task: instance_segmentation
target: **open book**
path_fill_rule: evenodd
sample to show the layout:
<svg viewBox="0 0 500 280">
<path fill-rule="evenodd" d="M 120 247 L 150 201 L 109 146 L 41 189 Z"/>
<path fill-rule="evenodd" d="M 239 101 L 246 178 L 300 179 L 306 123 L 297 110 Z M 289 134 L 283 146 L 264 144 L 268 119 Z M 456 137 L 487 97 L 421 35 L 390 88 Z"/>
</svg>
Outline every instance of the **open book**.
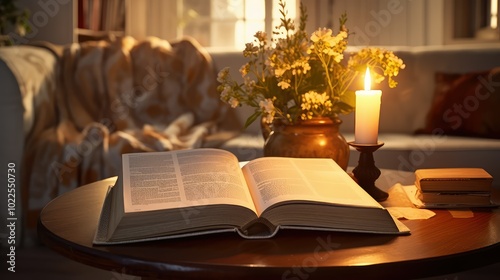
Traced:
<svg viewBox="0 0 500 280">
<path fill-rule="evenodd" d="M 109 192 L 105 200 L 94 242 L 98 244 L 124 243 L 230 231 L 235 231 L 245 238 L 268 238 L 274 236 L 279 229 L 305 229 L 392 234 L 410 233 L 408 228 L 391 216 L 389 212 L 364 191 L 350 176 L 331 159 L 263 157 L 250 161 L 241 168 L 237 159 L 232 153 L 222 150 L 206 148 L 165 152 L 123 154 L 122 174 Z"/>
</svg>

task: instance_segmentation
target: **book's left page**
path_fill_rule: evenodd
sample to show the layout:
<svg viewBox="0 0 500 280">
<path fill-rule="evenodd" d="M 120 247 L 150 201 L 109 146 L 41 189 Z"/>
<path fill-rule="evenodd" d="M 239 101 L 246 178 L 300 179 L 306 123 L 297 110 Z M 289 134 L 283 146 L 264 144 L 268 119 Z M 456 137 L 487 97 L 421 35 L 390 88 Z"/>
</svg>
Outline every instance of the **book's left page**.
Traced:
<svg viewBox="0 0 500 280">
<path fill-rule="evenodd" d="M 159 152 L 124 154 L 122 158 L 123 162 L 123 197 L 125 213 L 210 205 L 224 204 L 239 205 L 250 209 L 255 212 L 255 208 L 237 159 L 234 155 L 226 151 L 217 149 L 193 149 L 191 150 L 182 150 L 171 152 Z"/>
</svg>

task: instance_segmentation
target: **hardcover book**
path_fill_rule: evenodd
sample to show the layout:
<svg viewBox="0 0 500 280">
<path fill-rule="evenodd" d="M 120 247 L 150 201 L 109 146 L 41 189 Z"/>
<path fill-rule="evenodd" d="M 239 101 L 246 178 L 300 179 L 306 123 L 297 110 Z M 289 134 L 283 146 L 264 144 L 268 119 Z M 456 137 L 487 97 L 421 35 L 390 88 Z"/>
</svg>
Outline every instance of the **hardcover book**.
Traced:
<svg viewBox="0 0 500 280">
<path fill-rule="evenodd" d="M 416 194 L 418 199 L 427 204 L 432 205 L 448 204 L 453 205 L 483 206 L 488 206 L 492 204 L 491 199 L 491 192 L 472 192 L 468 193 L 460 192 L 422 192 L 418 189 Z"/>
<path fill-rule="evenodd" d="M 423 192 L 446 192 L 444 191 L 453 192 L 490 192 L 491 187 L 493 180 L 492 176 L 483 169 L 481 168 L 436 168 L 432 169 L 419 169 L 415 171 L 416 180 L 415 183 L 417 187 Z"/>
<path fill-rule="evenodd" d="M 281 229 L 298 229 L 389 234 L 408 234 L 409 230 L 368 194 L 341 168 L 332 159 L 316 158 L 293 158 L 269 157 L 259 158 L 246 163 L 243 167 L 232 153 L 218 149 L 204 148 L 163 152 L 123 154 L 122 173 L 114 186 L 110 188 L 105 201 L 94 240 L 94 244 L 114 244 L 182 237 L 232 231 L 246 238 L 271 238 Z"/>
</svg>

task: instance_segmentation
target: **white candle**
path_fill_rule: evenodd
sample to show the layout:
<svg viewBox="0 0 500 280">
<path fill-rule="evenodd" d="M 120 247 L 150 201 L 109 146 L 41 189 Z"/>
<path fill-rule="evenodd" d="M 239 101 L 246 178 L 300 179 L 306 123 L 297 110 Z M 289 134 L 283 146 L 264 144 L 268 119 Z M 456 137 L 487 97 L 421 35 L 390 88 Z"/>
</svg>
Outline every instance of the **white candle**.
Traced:
<svg viewBox="0 0 500 280">
<path fill-rule="evenodd" d="M 365 76 L 365 90 L 360 90 L 356 91 L 355 125 L 355 143 L 360 144 L 376 144 L 378 141 L 379 117 L 380 113 L 381 95 L 382 94 L 381 90 L 371 90 L 371 81 L 369 69 L 367 68 Z"/>
</svg>

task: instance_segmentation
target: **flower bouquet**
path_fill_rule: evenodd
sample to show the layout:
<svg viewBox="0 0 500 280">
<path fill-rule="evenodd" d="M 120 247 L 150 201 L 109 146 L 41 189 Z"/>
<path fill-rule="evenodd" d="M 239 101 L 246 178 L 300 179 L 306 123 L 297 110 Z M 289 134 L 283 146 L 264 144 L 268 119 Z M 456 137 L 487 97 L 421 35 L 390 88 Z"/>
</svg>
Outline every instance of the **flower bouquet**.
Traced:
<svg viewBox="0 0 500 280">
<path fill-rule="evenodd" d="M 269 40 L 265 32 L 256 32 L 254 41 L 246 44 L 243 54 L 249 60 L 239 69 L 244 82 L 237 82 L 229 73 L 229 68 L 222 69 L 218 75 L 220 98 L 234 108 L 243 105 L 254 107 L 255 111 L 246 121 L 245 128 L 259 117 L 271 124 L 276 117 L 285 123 L 294 124 L 317 117 L 337 118 L 339 114 L 347 114 L 353 111 L 355 106 L 355 91 L 350 87 L 359 73 L 364 73 L 367 67 L 372 70 L 371 74 L 375 82 L 379 83 L 386 79 L 390 87 L 394 87 L 398 84 L 394 79 L 405 66 L 402 60 L 389 51 L 378 48 L 364 48 L 350 55 L 347 61 L 344 56 L 348 42 L 349 32 L 345 24 L 348 17 L 344 14 L 339 18 L 340 29 L 336 34 L 330 29 L 320 28 L 309 37 L 306 33 L 307 10 L 300 4 L 300 22 L 297 28 L 292 19 L 288 18 L 285 3 L 279 1 L 281 22 L 273 32 L 273 38 Z"/>
</svg>

